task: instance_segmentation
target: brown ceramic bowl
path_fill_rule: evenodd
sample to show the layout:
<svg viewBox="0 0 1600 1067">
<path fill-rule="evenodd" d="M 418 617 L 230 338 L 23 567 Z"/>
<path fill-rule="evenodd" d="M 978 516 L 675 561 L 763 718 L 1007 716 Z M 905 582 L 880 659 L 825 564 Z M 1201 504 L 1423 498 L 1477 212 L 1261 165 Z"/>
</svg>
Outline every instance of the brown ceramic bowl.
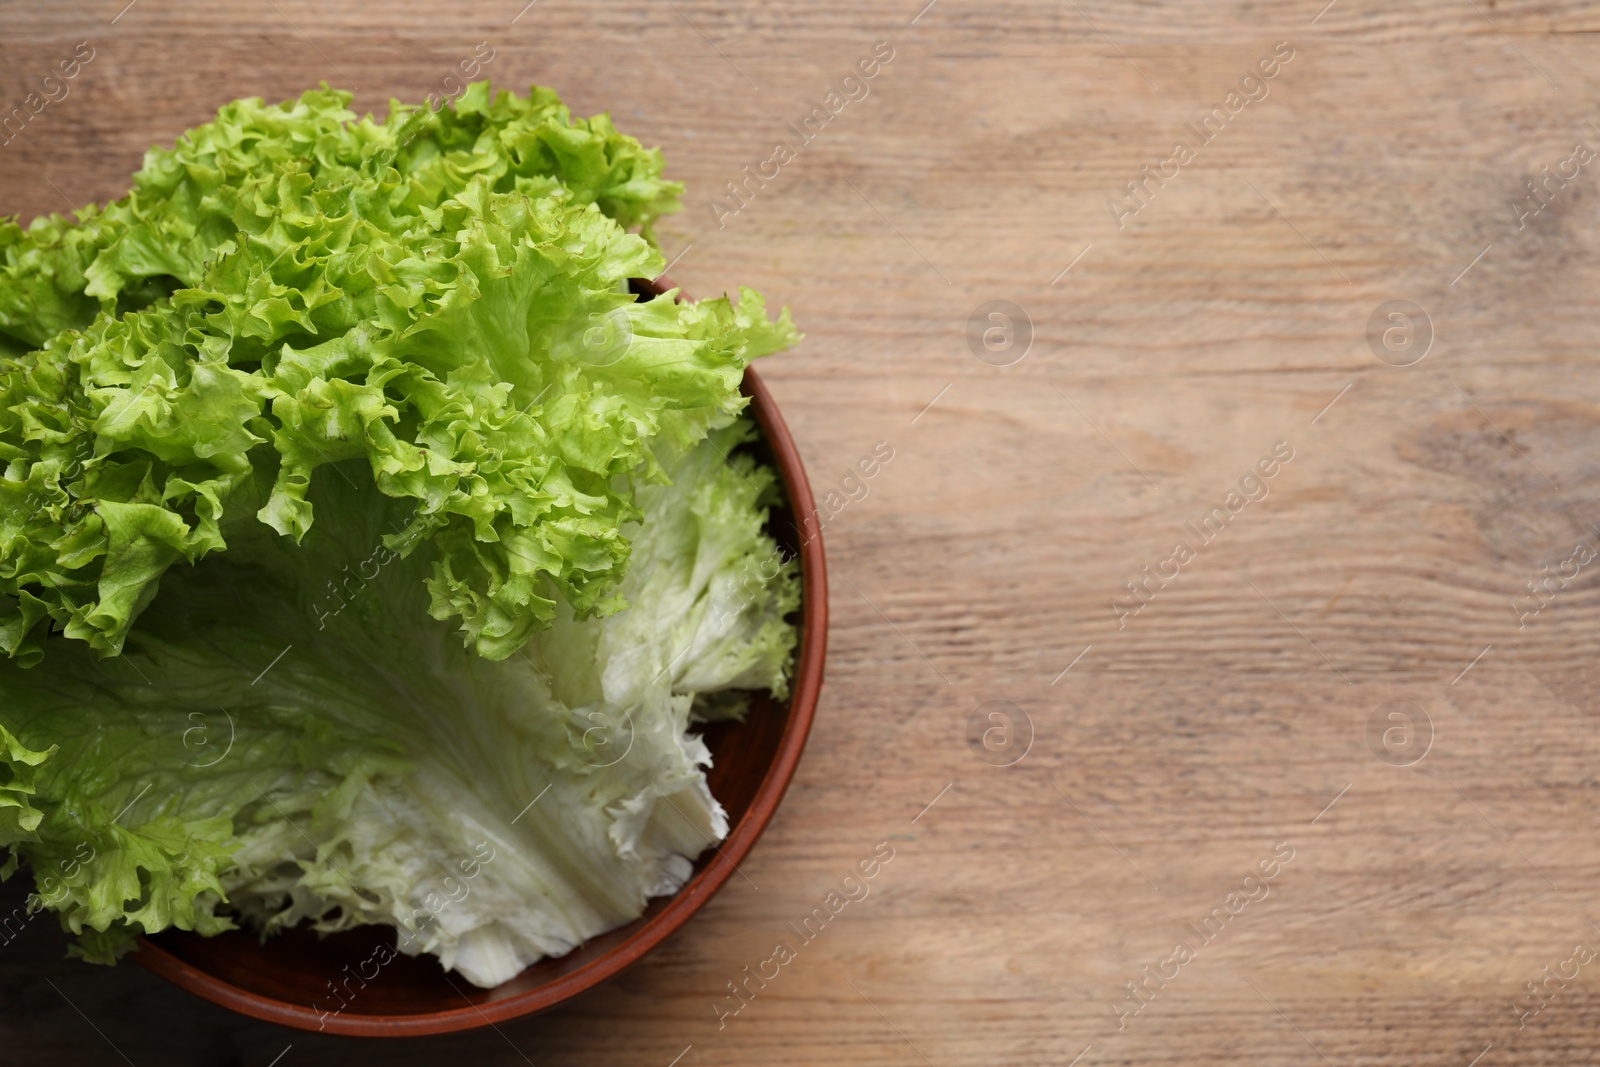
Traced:
<svg viewBox="0 0 1600 1067">
<path fill-rule="evenodd" d="M 761 697 L 744 722 L 712 724 L 703 734 L 715 761 L 707 774 L 712 794 L 727 808 L 731 829 L 725 842 L 701 856 L 689 881 L 674 897 L 655 899 L 641 918 L 594 939 L 564 957 L 543 960 L 497 988 L 481 989 L 443 970 L 434 958 L 397 956 L 343 1013 L 323 1016 L 311 1006 L 329 978 L 368 959 L 379 943 L 393 943 L 393 930 L 367 926 L 323 938 L 301 927 L 262 943 L 254 932 L 236 931 L 209 938 L 172 930 L 143 940 L 131 958 L 181 987 L 236 1012 L 290 1027 L 359 1036 L 406 1037 L 466 1030 L 544 1011 L 617 975 L 686 923 L 736 871 L 775 812 L 801 756 L 822 683 L 827 621 L 825 562 L 812 496 L 795 444 L 756 371 L 748 369 L 742 386 L 764 438 L 758 443 L 780 476 L 788 507 L 772 511 L 771 532 L 789 551 L 799 553 L 803 579 L 801 634 L 791 698 L 786 705 Z M 664 277 L 655 283 L 635 282 L 636 293 L 659 293 L 672 286 Z"/>
</svg>

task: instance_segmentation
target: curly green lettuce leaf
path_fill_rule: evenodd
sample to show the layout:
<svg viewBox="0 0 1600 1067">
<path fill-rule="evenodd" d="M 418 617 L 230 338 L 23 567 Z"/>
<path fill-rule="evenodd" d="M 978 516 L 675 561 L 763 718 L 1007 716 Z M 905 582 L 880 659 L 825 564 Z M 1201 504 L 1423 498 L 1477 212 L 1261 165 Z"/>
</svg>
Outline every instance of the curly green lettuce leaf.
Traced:
<svg viewBox="0 0 1600 1067">
<path fill-rule="evenodd" d="M 0 847 L 20 842 L 37 840 L 36 832 L 44 814 L 32 804 L 32 797 L 37 789 L 37 768 L 56 751 L 54 747 L 40 752 L 30 749 L 0 725 Z"/>
<path fill-rule="evenodd" d="M 788 619 L 800 606 L 797 560 L 776 550 L 764 530 L 764 515 L 779 499 L 774 471 L 740 449 L 755 438 L 754 425 L 745 419 L 715 432 L 674 467 L 672 486 L 649 486 L 639 493 L 649 537 L 636 545 L 632 574 L 624 584 L 624 596 L 639 607 L 623 614 L 603 633 L 607 696 L 625 702 L 643 677 L 667 670 L 680 688 L 701 693 L 762 690 L 781 698 L 788 694 L 787 673 L 798 634 Z"/>
<path fill-rule="evenodd" d="M 48 672 L 0 662 L 1 732 L 14 791 L 26 795 L 33 830 L 0 838 L 36 872 L 39 904 L 55 910 L 85 956 L 108 962 L 138 935 L 171 927 L 213 933 L 243 922 L 268 932 L 305 920 L 326 932 L 368 922 L 394 926 L 400 951 L 428 953 L 485 987 L 641 914 L 649 898 L 681 888 L 701 850 L 727 833 L 727 819 L 705 785 L 706 748 L 690 731 L 696 706 L 737 686 L 781 684 L 788 666 L 797 576 L 765 529 L 772 475 L 743 454 L 723 458 L 752 434 L 743 421 L 720 427 L 687 454 L 663 458 L 662 482 L 640 495 L 639 562 L 622 586 L 634 606 L 606 618 L 577 619 L 568 608 L 518 656 L 496 663 L 464 650 L 446 625 L 425 618 L 428 543 L 406 556 L 396 546 L 421 530 L 413 502 L 384 498 L 358 462 L 319 473 L 310 497 L 322 517 L 299 547 L 259 526 L 226 552 L 171 576 L 121 658 L 100 661 L 82 644 L 51 637 Z M 307 993 L 329 1011 L 337 1004 L 324 990 Z"/>
<path fill-rule="evenodd" d="M 338 196 L 376 185 L 385 185 L 391 225 L 425 216 L 476 180 L 498 192 L 561 197 L 574 206 L 594 204 L 625 228 L 649 226 L 659 215 L 676 210 L 681 186 L 662 177 L 662 154 L 615 130 L 605 115 L 576 120 L 552 90 L 533 86 L 525 97 L 477 81 L 449 108 L 410 107 L 393 100 L 386 122 L 360 119 L 347 108 L 352 95 L 324 87 L 278 105 L 247 98 L 223 106 L 215 120 L 184 133 L 172 148 L 149 150 L 126 198 L 78 212 L 76 222 L 56 215 L 36 220 L 28 229 L 0 220 L 0 334 L 28 348 L 40 347 L 63 330 L 87 328 L 97 313 L 138 310 L 179 288 L 200 286 L 210 264 L 246 239 L 267 237 L 286 224 L 278 205 L 294 197 Z"/>
<path fill-rule="evenodd" d="M 561 601 L 583 616 L 622 606 L 615 591 L 630 554 L 623 526 L 638 515 L 634 489 L 660 476 L 651 441 L 687 449 L 715 418 L 743 408 L 737 387 L 748 361 L 796 338 L 786 313 L 770 323 L 758 295 L 681 304 L 670 295 L 639 303 L 624 289 L 627 279 L 660 270 L 660 253 L 594 207 L 494 191 L 476 178 L 455 198 L 395 230 L 384 185 L 332 195 L 283 187 L 270 207 L 278 223 L 209 264 L 198 286 L 117 318 L 102 312 L 86 330 L 61 333 L 43 348 L 0 366 L 0 649 L 32 663 L 40 654 L 35 632 L 44 619 L 104 654 L 116 654 L 169 568 L 218 552 L 250 516 L 300 540 L 315 522 L 306 494 L 315 469 L 344 459 L 364 459 L 384 496 L 416 501 L 437 553 L 428 582 L 433 616 L 457 620 L 465 639 L 483 656 L 505 659 L 551 622 Z"/>
</svg>

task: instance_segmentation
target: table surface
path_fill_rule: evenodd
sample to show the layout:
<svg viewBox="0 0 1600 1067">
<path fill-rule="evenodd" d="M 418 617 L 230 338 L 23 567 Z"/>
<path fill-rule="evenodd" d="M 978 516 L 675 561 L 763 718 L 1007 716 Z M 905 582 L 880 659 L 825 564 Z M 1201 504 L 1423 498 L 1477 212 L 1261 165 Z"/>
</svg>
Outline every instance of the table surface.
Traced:
<svg viewBox="0 0 1600 1067">
<path fill-rule="evenodd" d="M 1592 334 L 1600 232 L 1597 4 L 1454 0 L 1234 3 L 887 0 L 782 4 L 539 2 L 202 4 L 169 0 L 0 6 L 0 83 L 8 109 L 81 40 L 96 51 L 70 89 L 0 150 L 1 207 L 26 217 L 120 194 L 142 155 L 238 95 L 282 99 L 325 79 L 369 110 L 424 97 L 483 42 L 497 83 L 554 85 L 579 114 L 608 110 L 624 130 L 663 147 L 687 207 L 659 229 L 675 278 L 698 296 L 748 284 L 791 309 L 807 340 L 762 366 L 829 510 L 833 621 L 827 686 L 799 776 L 745 871 L 661 950 L 612 984 L 550 1015 L 452 1038 L 376 1044 L 277 1030 L 192 999 L 131 964 L 105 970 L 62 958 L 64 939 L 41 922 L 0 952 L 0 1042 L 18 1063 L 311 1065 L 352 1063 L 723 1064 L 1564 1064 L 1591 1060 L 1600 1041 L 1600 987 L 1583 962 L 1600 940 L 1591 888 L 1600 877 L 1600 735 L 1594 728 L 1600 394 Z M 719 1027 L 716 1003 L 882 841 L 895 859 L 768 987 Z M 877 47 L 893 58 L 736 213 L 711 206 Z M 880 441 L 894 456 L 871 481 L 846 479 Z"/>
</svg>

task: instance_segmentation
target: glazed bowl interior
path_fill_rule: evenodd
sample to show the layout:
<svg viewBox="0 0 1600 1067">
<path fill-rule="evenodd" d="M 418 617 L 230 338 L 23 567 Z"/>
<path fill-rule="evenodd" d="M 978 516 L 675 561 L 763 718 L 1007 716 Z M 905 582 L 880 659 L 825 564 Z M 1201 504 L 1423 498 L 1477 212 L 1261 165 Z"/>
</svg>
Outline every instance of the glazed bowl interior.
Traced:
<svg viewBox="0 0 1600 1067">
<path fill-rule="evenodd" d="M 251 931 L 235 931 L 208 938 L 173 930 L 144 939 L 131 958 L 193 993 L 245 1014 L 296 1028 L 366 1036 L 410 1036 L 470 1029 L 545 1010 L 616 975 L 685 923 L 736 870 L 773 814 L 799 759 L 821 686 L 826 627 L 826 585 L 821 540 L 814 525 L 812 497 L 792 439 L 757 374 L 748 370 L 743 387 L 762 437 L 750 447 L 777 471 L 786 502 L 772 511 L 768 529 L 788 555 L 799 555 L 803 583 L 800 634 L 790 699 L 783 703 L 761 693 L 743 722 L 720 722 L 704 727 L 703 737 L 714 758 L 707 775 L 710 789 L 729 814 L 730 833 L 719 848 L 708 849 L 696 863 L 691 878 L 675 896 L 655 899 L 639 919 L 591 940 L 564 957 L 543 960 L 500 986 L 483 990 L 442 969 L 432 956 L 397 956 L 377 970 L 373 954 L 395 942 L 393 929 L 368 925 L 323 938 L 302 927 L 263 942 Z M 657 295 L 671 286 L 663 279 L 656 283 L 635 282 L 635 292 Z M 349 991 L 338 1013 L 332 987 Z"/>
</svg>

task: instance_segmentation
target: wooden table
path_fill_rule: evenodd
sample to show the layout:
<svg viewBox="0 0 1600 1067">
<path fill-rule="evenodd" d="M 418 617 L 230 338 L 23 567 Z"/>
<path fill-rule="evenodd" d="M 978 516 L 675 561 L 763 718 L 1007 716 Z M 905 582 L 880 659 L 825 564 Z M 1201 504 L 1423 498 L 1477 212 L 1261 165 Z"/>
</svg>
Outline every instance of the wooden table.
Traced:
<svg viewBox="0 0 1600 1067">
<path fill-rule="evenodd" d="M 745 872 L 668 945 L 616 983 L 552 1015 L 452 1039 L 369 1045 L 277 1030 L 210 1008 L 128 964 L 108 971 L 61 959 L 64 940 L 41 923 L 0 952 L 0 1042 L 6 1062 L 177 1064 L 931 1064 L 1578 1064 L 1600 1048 L 1600 969 L 1571 961 L 1599 945 L 1600 743 L 1594 713 L 1600 581 L 1600 389 L 1592 328 L 1600 285 L 1600 162 L 1575 162 L 1600 144 L 1595 4 L 1436 0 L 1210 4 L 921 0 L 765 5 L 538 2 L 212 4 L 101 0 L 83 6 L 0 4 L 7 109 L 82 40 L 95 50 L 70 89 L 0 150 L 5 209 L 29 216 L 119 194 L 142 155 L 237 95 L 283 98 L 326 78 L 368 108 L 423 98 L 484 41 L 496 82 L 553 84 L 580 114 L 608 109 L 622 128 L 664 148 L 688 206 L 660 229 L 675 278 L 701 296 L 745 283 L 791 307 L 808 340 L 763 366 L 821 492 L 847 499 L 825 528 L 835 581 L 830 680 L 799 778 Z M 895 853 L 877 880 L 722 1030 L 713 1004 L 881 841 Z M 881 41 L 893 56 L 737 213 L 707 203 L 762 160 Z M 880 441 L 895 457 L 849 500 L 844 477 Z M 1277 45 L 1275 74 L 1227 97 Z"/>
</svg>

